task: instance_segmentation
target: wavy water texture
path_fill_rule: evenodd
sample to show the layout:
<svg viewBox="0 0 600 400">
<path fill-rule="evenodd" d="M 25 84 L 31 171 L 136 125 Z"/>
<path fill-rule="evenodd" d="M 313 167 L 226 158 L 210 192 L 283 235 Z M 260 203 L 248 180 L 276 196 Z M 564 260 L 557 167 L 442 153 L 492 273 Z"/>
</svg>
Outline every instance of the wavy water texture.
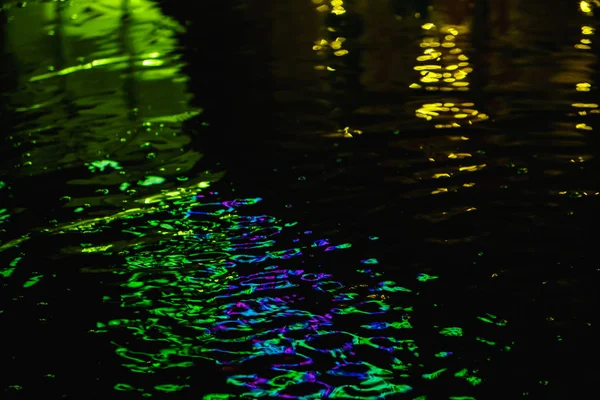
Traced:
<svg viewBox="0 0 600 400">
<path fill-rule="evenodd" d="M 47 198 L 48 207 L 62 208 L 61 213 L 48 221 L 60 224 L 73 218 L 68 212 L 76 212 L 78 217 L 112 215 L 130 207 L 130 202 L 179 188 L 191 178 L 195 182 L 217 180 L 219 173 L 194 171 L 203 155 L 192 146 L 192 136 L 181 129 L 185 122 L 201 115 L 203 109 L 190 105 L 193 95 L 189 92 L 176 36 L 186 30 L 177 22 L 164 16 L 156 4 L 146 0 L 118 1 L 81 1 L 71 2 L 38 2 L 7 4 L 4 11 L 9 22 L 5 28 L 7 64 L 18 66 L 18 72 L 7 67 L 5 71 L 15 88 L 9 95 L 13 131 L 6 139 L 6 167 L 0 172 L 9 197 L 6 202 L 10 213 L 29 218 L 37 206 L 26 201 L 27 196 L 20 194 L 34 187 L 54 193 L 59 192 L 58 196 Z M 0 245 L 2 249 L 10 248 L 24 239 L 7 236 Z M 45 228 L 39 223 L 37 230 Z"/>
<path fill-rule="evenodd" d="M 594 217 L 599 196 L 597 153 L 599 57 L 597 49 L 598 1 L 386 0 L 195 1 L 105 0 L 41 1 L 6 1 L 2 8 L 3 47 L 0 77 L 4 87 L 0 115 L 7 128 L 0 149 L 0 319 L 6 344 L 1 361 L 7 367 L 0 386 L 6 397 L 100 399 L 116 397 L 348 399 L 570 399 L 595 377 L 594 335 L 597 273 Z"/>
<path fill-rule="evenodd" d="M 396 282 L 373 268 L 379 263 L 377 259 L 351 259 L 338 266 L 340 259 L 334 256 L 322 265 L 319 261 L 328 252 L 343 252 L 352 247 L 352 243 L 338 243 L 327 238 L 315 238 L 311 231 L 302 231 L 302 223 L 281 221 L 270 215 L 251 215 L 252 205 L 261 199 L 220 200 L 212 193 L 177 201 L 187 207 L 175 212 L 128 220 L 122 227 L 136 236 L 124 263 L 113 272 L 121 275 L 125 292 L 118 298 L 111 297 L 107 302 L 116 303 L 127 310 L 127 318 L 99 321 L 96 332 L 110 336 L 113 332 L 126 330 L 131 337 L 114 342 L 116 353 L 131 371 L 142 374 L 154 374 L 154 386 L 138 386 L 133 382 L 121 382 L 116 389 L 148 393 L 194 389 L 208 384 L 202 380 L 186 374 L 186 368 L 193 368 L 197 359 L 214 361 L 226 374 L 231 394 L 255 397 L 284 398 L 345 398 L 376 399 L 398 393 L 410 393 L 411 398 L 428 394 L 431 380 L 440 380 L 452 385 L 457 395 L 468 395 L 487 378 L 478 373 L 476 365 L 493 354 L 510 350 L 510 343 L 495 343 L 501 333 L 484 328 L 485 323 L 501 328 L 506 322 L 491 314 L 479 316 L 480 328 L 465 332 L 456 322 L 440 321 L 438 325 L 413 326 L 413 316 L 432 311 L 414 305 L 421 287 L 442 277 L 420 274 L 407 282 Z M 85 252 L 104 253 L 124 250 L 97 243 L 86 245 Z M 466 340 L 480 349 L 477 357 L 462 358 Z M 169 381 L 161 377 L 161 371 L 178 369 L 179 379 Z M 281 241 L 287 231 L 298 237 Z M 343 277 L 335 271 L 346 270 Z M 372 236 L 362 241 L 378 240 Z"/>
</svg>

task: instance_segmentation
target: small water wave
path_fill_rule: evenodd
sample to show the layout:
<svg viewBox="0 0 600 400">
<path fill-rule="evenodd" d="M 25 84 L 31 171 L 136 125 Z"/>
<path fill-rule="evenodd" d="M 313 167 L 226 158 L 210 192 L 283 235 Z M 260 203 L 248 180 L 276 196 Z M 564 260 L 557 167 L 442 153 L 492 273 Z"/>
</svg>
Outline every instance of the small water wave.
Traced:
<svg viewBox="0 0 600 400">
<path fill-rule="evenodd" d="M 81 365 L 91 366 L 82 396 L 91 398 L 103 390 L 125 396 L 205 396 L 206 400 L 242 397 L 283 398 L 450 398 L 456 400 L 496 398 L 500 394 L 574 397 L 571 382 L 593 382 L 592 369 L 576 374 L 575 361 L 589 356 L 596 274 L 592 217 L 599 194 L 596 169 L 598 105 L 595 2 L 476 1 L 472 10 L 462 1 L 376 1 L 212 2 L 102 1 L 8 1 L 2 9 L 5 48 L 0 77 L 8 86 L 1 115 L 11 129 L 0 149 L 0 241 L 3 325 L 11 343 L 5 354 L 11 381 L 10 394 L 62 379 L 54 388 L 78 397 L 72 374 Z M 70 338 L 96 344 L 74 352 Z M 70 358 L 73 365 L 60 369 L 54 359 Z M 162 8 L 179 14 L 179 22 L 163 14 Z M 73 305 L 91 308 L 72 312 Z M 221 16 L 227 26 L 215 26 Z"/>
<path fill-rule="evenodd" d="M 507 322 L 494 315 L 471 316 L 483 326 L 467 332 L 448 317 L 430 325 L 416 325 L 420 313 L 430 313 L 435 304 L 420 308 L 417 298 L 423 286 L 443 278 L 422 273 L 405 282 L 396 282 L 377 270 L 379 261 L 375 258 L 350 260 L 328 257 L 328 264 L 346 263 L 335 268 L 320 262 L 325 253 L 347 251 L 352 243 L 337 243 L 335 238 L 314 238 L 312 232 L 302 231 L 302 223 L 282 221 L 270 215 L 251 215 L 252 206 L 261 199 L 222 200 L 208 192 L 188 200 L 189 209 L 171 213 L 164 212 L 132 221 L 136 231 L 124 263 L 113 271 L 122 277 L 123 294 L 105 300 L 125 308 L 127 317 L 98 322 L 96 333 L 112 336 L 115 331 L 128 332 L 121 342 L 114 341 L 115 351 L 127 368 L 139 374 L 153 374 L 152 385 L 124 381 L 116 389 L 148 393 L 197 389 L 208 384 L 185 369 L 193 367 L 198 359 L 214 361 L 216 369 L 226 373 L 231 392 L 221 393 L 255 397 L 284 398 L 349 398 L 373 399 L 409 392 L 416 397 L 433 391 L 431 382 L 439 380 L 457 395 L 468 396 L 487 378 L 478 371 L 477 365 L 493 354 L 510 350 L 511 343 L 504 343 L 500 331 Z M 481 353 L 476 357 L 462 358 L 467 342 L 474 342 Z M 164 370 L 178 370 L 179 379 L 162 378 Z M 297 237 L 281 241 L 286 231 Z M 95 243 L 100 254 L 109 250 Z M 347 270 L 343 277 L 333 271 Z M 378 239 L 364 237 L 366 243 Z"/>
</svg>

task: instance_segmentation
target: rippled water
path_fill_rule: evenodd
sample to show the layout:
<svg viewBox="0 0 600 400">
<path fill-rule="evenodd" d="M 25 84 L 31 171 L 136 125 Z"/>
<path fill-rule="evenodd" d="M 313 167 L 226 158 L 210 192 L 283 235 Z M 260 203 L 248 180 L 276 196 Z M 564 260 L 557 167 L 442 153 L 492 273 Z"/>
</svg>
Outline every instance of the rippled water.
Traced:
<svg viewBox="0 0 600 400">
<path fill-rule="evenodd" d="M 600 3 L 595 1 L 437 0 L 325 0 L 198 2 L 134 0 L 6 1 L 2 10 L 2 64 L 4 140 L 0 148 L 0 318 L 4 340 L 2 398 L 89 399 L 155 397 L 220 399 L 250 397 L 276 398 L 409 399 L 575 398 L 594 383 L 597 262 L 593 216 L 600 191 L 596 156 L 598 53 L 595 39 Z"/>
</svg>

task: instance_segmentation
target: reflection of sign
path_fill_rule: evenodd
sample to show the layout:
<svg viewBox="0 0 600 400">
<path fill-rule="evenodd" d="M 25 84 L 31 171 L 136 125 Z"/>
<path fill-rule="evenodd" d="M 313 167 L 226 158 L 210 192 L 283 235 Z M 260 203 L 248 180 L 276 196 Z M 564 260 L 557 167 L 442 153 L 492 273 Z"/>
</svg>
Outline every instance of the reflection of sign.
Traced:
<svg viewBox="0 0 600 400">
<path fill-rule="evenodd" d="M 420 84 L 412 84 L 412 88 L 424 88 L 430 91 L 468 91 L 469 82 L 467 78 L 473 70 L 469 62 L 469 58 L 463 53 L 464 41 L 459 38 L 460 30 L 464 32 L 464 27 L 445 26 L 439 29 L 432 23 L 428 23 L 421 26 L 427 32 L 420 43 L 423 53 L 417 58 L 418 64 L 413 68 L 420 73 Z"/>
<path fill-rule="evenodd" d="M 592 16 L 595 14 L 593 12 L 596 7 L 600 6 L 600 1 L 596 0 L 591 0 L 585 1 L 585 0 L 579 2 L 579 8 L 581 12 L 587 15 Z"/>
<path fill-rule="evenodd" d="M 29 5 L 23 8 L 14 7 L 7 11 L 12 22 L 7 25 L 7 46 L 9 53 L 25 67 L 17 78 L 24 89 L 10 96 L 16 110 L 40 128 L 24 132 L 41 145 L 31 149 L 27 169 L 27 174 L 39 174 L 65 167 L 78 167 L 99 160 L 113 160 L 123 167 L 122 171 L 111 170 L 87 179 L 74 179 L 79 183 L 90 183 L 101 178 L 102 184 L 119 186 L 125 178 L 135 183 L 147 176 L 179 175 L 193 167 L 202 155 L 192 151 L 182 151 L 192 140 L 179 132 L 184 121 L 200 114 L 201 110 L 190 107 L 191 94 L 187 90 L 187 77 L 181 71 L 183 64 L 177 51 L 178 43 L 175 35 L 184 30 L 176 21 L 164 16 L 155 2 L 147 0 L 78 0 L 67 4 L 58 2 Z"/>
<path fill-rule="evenodd" d="M 417 58 L 418 63 L 413 69 L 419 73 L 419 83 L 413 83 L 410 87 L 414 89 L 422 89 L 432 92 L 465 92 L 470 90 L 470 84 L 469 77 L 473 70 L 469 58 L 464 52 L 467 42 L 464 38 L 468 27 L 461 25 L 444 25 L 439 28 L 434 24 L 430 22 L 422 26 L 425 35 L 419 45 L 424 51 Z M 473 103 L 447 98 L 438 102 L 424 104 L 415 111 L 417 117 L 436 122 L 435 128 L 456 128 L 466 124 L 470 124 L 488 119 L 487 115 L 478 111 Z"/>
<path fill-rule="evenodd" d="M 584 57 L 574 62 L 562 73 L 555 74 L 553 78 L 555 82 L 565 83 L 574 85 L 577 92 L 590 92 L 593 88 L 591 82 L 592 80 L 588 72 L 594 68 L 590 65 L 592 58 L 588 62 Z M 580 131 L 591 131 L 595 128 L 587 123 L 592 123 L 588 118 L 593 114 L 599 114 L 600 110 L 597 103 L 589 103 L 577 102 L 571 104 L 574 109 L 570 116 L 577 116 L 577 121 L 575 124 L 575 128 Z M 592 49 L 592 38 L 595 34 L 595 28 L 584 24 L 581 28 L 581 37 L 578 43 L 573 46 L 584 54 L 590 54 Z M 588 16 L 592 16 L 592 6 L 583 1 L 579 4 L 582 12 L 589 8 Z M 576 162 L 583 162 L 582 156 Z M 600 5 L 600 1 L 596 1 L 597 5 Z M 570 160 L 575 163 L 575 158 Z"/>
<path fill-rule="evenodd" d="M 460 127 L 462 122 L 466 120 L 469 125 L 476 121 L 482 121 L 488 119 L 488 115 L 479 112 L 473 108 L 475 103 L 443 103 L 439 103 L 425 104 L 420 108 L 416 110 L 416 116 L 428 120 L 434 120 L 438 123 L 434 126 L 437 128 L 453 128 Z"/>
</svg>

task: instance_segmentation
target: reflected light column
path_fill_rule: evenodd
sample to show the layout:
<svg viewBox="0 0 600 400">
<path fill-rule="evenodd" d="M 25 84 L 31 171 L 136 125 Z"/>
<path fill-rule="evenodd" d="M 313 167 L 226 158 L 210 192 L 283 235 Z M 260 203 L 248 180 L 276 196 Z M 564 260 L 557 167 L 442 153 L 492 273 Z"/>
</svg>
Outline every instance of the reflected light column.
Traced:
<svg viewBox="0 0 600 400">
<path fill-rule="evenodd" d="M 463 49 L 468 45 L 466 41 L 470 28 L 465 24 L 458 25 L 442 24 L 438 27 L 432 21 L 422 25 L 424 36 L 420 44 L 423 51 L 417 59 L 417 64 L 413 69 L 419 72 L 419 80 L 409 86 L 413 89 L 421 89 L 430 92 L 443 92 L 447 94 L 437 102 L 424 104 L 414 112 L 416 116 L 435 123 L 435 128 L 458 128 L 489 119 L 487 115 L 477 110 L 475 104 L 471 101 L 462 100 L 465 96 L 458 94 L 470 91 L 470 76 L 473 71 L 473 67 Z"/>
<path fill-rule="evenodd" d="M 339 0 L 311 0 L 316 7 L 316 11 L 323 15 L 324 28 L 323 36 L 314 42 L 313 49 L 324 63 L 316 65 L 315 69 L 325 74 L 327 82 L 327 91 L 331 93 L 331 99 L 333 104 L 332 116 L 336 121 L 339 129 L 335 132 L 327 134 L 327 136 L 352 138 L 354 134 L 361 134 L 361 131 L 347 126 L 352 117 L 356 103 L 356 99 L 362 87 L 360 81 L 361 70 L 360 65 L 360 53 L 356 46 L 356 41 L 362 30 L 362 21 L 348 11 L 346 2 Z"/>
<path fill-rule="evenodd" d="M 595 102 L 580 101 L 572 104 L 575 114 L 579 117 L 576 123 L 575 128 L 580 131 L 592 131 L 593 127 L 587 123 L 590 114 L 599 114 L 598 104 Z M 581 38 L 579 42 L 574 45 L 575 48 L 586 54 L 584 55 L 596 58 L 592 48 L 593 42 L 592 38 L 595 34 L 595 28 L 584 24 L 581 28 Z M 585 16 L 592 17 L 594 14 L 594 9 L 600 5 L 600 2 L 584 1 L 579 2 L 579 9 Z M 575 88 L 577 92 L 590 92 L 594 89 L 590 79 L 576 83 Z M 584 162 L 584 157 L 578 157 L 577 162 Z M 590 98 L 589 94 L 581 96 L 586 98 Z"/>
</svg>

